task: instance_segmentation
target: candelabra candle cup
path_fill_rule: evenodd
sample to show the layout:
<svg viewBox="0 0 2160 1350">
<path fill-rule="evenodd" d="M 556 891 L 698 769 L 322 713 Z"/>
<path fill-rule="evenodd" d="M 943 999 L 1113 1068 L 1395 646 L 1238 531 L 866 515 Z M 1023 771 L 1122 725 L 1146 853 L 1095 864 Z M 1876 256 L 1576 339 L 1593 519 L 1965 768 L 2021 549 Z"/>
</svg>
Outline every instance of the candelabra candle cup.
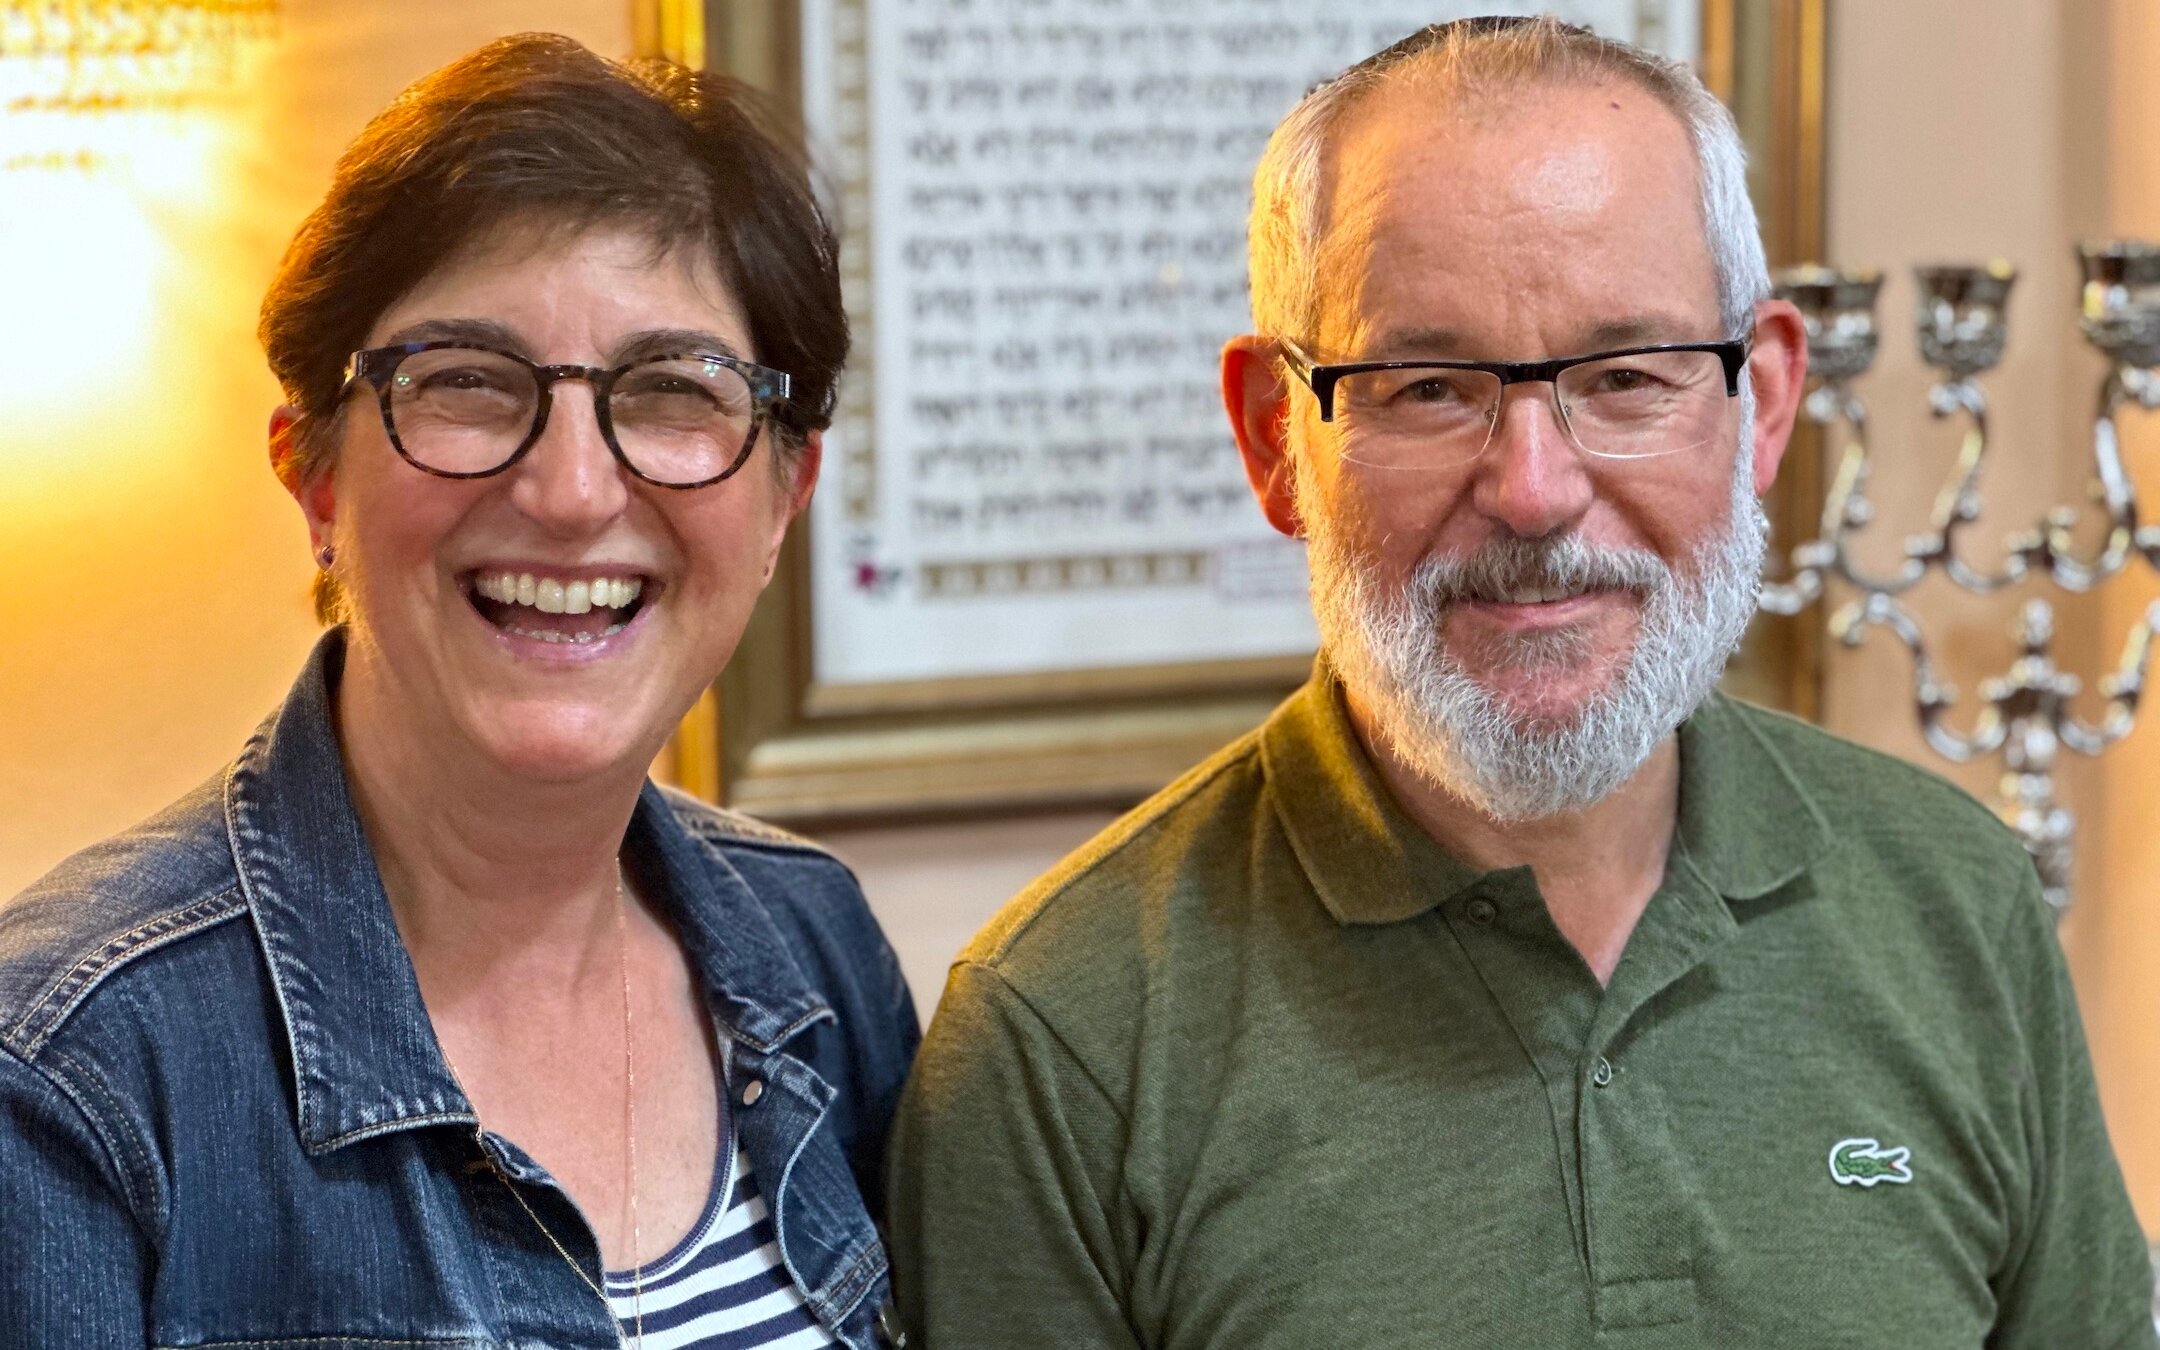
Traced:
<svg viewBox="0 0 2160 1350">
<path fill-rule="evenodd" d="M 1918 295 L 1917 329 L 1922 359 L 1961 383 L 1999 363 L 2006 343 L 2006 301 L 2017 274 L 2012 264 L 1998 260 L 1986 264 L 1921 266 L 1914 269 Z"/>
<path fill-rule="evenodd" d="M 2148 369 L 2160 365 L 2160 246 L 2137 240 L 2112 240 L 2081 244 L 2077 250 L 2082 282 L 2080 325 L 2088 341 L 2114 359 L 2131 366 Z"/>
<path fill-rule="evenodd" d="M 1781 269 L 1774 276 L 1774 295 L 1793 304 L 1800 311 L 1805 327 L 1810 373 L 1826 382 L 1843 383 L 1864 374 L 1874 363 L 1880 341 L 1875 307 L 1883 281 L 1881 273 L 1872 269 L 1834 269 L 1812 263 Z"/>
</svg>

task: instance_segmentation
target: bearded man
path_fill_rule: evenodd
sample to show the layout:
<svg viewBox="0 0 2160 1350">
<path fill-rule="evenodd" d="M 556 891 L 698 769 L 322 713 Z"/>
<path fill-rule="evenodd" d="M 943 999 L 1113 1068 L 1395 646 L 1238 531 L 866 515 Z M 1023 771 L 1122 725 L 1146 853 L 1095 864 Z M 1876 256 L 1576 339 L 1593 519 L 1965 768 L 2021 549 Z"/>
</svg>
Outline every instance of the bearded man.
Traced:
<svg viewBox="0 0 2160 1350">
<path fill-rule="evenodd" d="M 1804 329 L 1769 287 L 1732 120 L 1686 69 L 1552 21 L 1475 20 L 1428 29 L 1320 86 L 1278 129 L 1258 170 L 1251 233 L 1253 334 L 1224 350 L 1223 395 L 1257 498 L 1276 528 L 1308 539 L 1323 651 L 1311 682 L 1261 727 L 1134 812 L 1015 901 L 958 960 L 902 1110 L 891 1166 L 896 1281 L 904 1317 L 931 1350 L 1268 1350 L 1275 1347 L 2152 1347 L 2147 1257 L 2102 1122 L 2072 995 L 2031 863 L 1989 812 L 1932 776 L 1712 692 L 1755 607 L 1769 489 L 1803 388 Z"/>
</svg>

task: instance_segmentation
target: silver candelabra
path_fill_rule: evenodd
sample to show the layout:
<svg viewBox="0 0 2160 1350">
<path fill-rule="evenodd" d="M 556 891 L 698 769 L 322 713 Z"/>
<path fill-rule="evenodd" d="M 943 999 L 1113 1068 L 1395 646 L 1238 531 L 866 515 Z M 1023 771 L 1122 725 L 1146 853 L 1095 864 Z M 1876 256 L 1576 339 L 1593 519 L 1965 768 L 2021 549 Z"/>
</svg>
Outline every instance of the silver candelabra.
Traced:
<svg viewBox="0 0 2160 1350">
<path fill-rule="evenodd" d="M 1981 512 L 1981 474 L 1989 446 L 1988 407 L 1977 378 L 2000 361 L 2006 342 L 2005 304 L 2017 273 L 2007 263 L 1918 267 L 1918 343 L 1923 360 L 1941 376 L 1928 393 L 1933 418 L 1964 422 L 1963 444 L 1925 530 L 1909 536 L 1896 570 L 1881 576 L 1856 563 L 1851 545 L 1873 520 L 1867 408 L 1851 386 L 1872 366 L 1878 347 L 1879 272 L 1802 266 L 1779 273 L 1776 294 L 1798 306 L 1805 321 L 1812 376 L 1802 414 L 1829 439 L 1842 427 L 1846 439 L 1814 538 L 1792 548 L 1789 576 L 1765 583 L 1761 608 L 1790 616 L 1821 600 L 1832 577 L 1857 592 L 1830 616 L 1829 631 L 1846 647 L 1857 647 L 1874 627 L 1886 628 L 1910 650 L 1916 715 L 1929 747 L 1954 763 L 1999 755 L 2003 770 L 1999 810 L 2030 851 L 2058 918 L 2069 906 L 2075 815 L 2057 799 L 2056 768 L 2063 750 L 2097 756 L 2131 732 L 2160 614 L 2156 601 L 2127 635 L 2117 669 L 2097 684 L 2105 707 L 2096 722 L 2077 715 L 2070 704 L 2081 682 L 2053 663 L 2053 605 L 2037 595 L 2021 605 L 2012 632 L 2018 651 L 2006 673 L 1981 683 L 1979 707 L 1966 731 L 1952 726 L 1958 691 L 1939 677 L 1907 595 L 1933 571 L 1969 593 L 1988 594 L 2028 581 L 2079 594 L 2097 588 L 2139 559 L 2160 571 L 2160 525 L 2140 525 L 2133 482 L 2122 461 L 2117 419 L 2129 405 L 2160 410 L 2160 245 L 2116 240 L 2079 247 L 2082 332 L 2110 363 L 2099 388 L 2089 447 L 2094 474 L 2088 507 L 2059 505 L 2007 539 L 1999 564 L 1975 564 L 1963 537 Z M 2079 546 L 2080 527 L 2104 529 L 2095 546 Z"/>
</svg>

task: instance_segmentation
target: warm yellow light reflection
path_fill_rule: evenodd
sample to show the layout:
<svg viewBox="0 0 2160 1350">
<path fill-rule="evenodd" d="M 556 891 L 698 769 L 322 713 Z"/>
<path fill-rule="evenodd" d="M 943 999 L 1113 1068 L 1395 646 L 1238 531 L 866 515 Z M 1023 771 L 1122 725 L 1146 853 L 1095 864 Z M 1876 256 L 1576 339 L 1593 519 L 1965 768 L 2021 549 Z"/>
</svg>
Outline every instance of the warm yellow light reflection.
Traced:
<svg viewBox="0 0 2160 1350">
<path fill-rule="evenodd" d="M 0 111 L 49 110 L 87 111 L 185 106 L 229 86 L 243 47 L 270 34 L 277 16 L 277 0 L 0 0 Z"/>
<path fill-rule="evenodd" d="M 116 175 L 64 170 L 17 170 L 0 176 L 0 296 L 6 296 L 7 318 L 0 326 L 0 413 L 30 416 L 98 394 L 100 385 L 142 369 L 165 247 L 147 216 L 140 194 Z"/>
<path fill-rule="evenodd" d="M 93 473 L 121 471 L 142 436 L 85 434 L 140 419 L 187 385 L 193 360 L 175 319 L 184 314 L 220 209 L 231 201 L 230 147 L 257 44 L 240 43 L 274 8 L 264 0 L 0 0 L 0 460 L 0 499 L 61 490 Z"/>
</svg>

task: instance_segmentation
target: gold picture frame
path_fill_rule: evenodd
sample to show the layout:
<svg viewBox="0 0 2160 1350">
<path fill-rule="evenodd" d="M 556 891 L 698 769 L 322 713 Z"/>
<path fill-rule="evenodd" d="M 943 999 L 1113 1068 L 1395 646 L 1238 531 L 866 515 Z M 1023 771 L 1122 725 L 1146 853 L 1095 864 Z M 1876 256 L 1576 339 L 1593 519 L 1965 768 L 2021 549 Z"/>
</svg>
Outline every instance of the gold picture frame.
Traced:
<svg viewBox="0 0 2160 1350">
<path fill-rule="evenodd" d="M 812 678 L 810 552 L 806 520 L 792 533 L 773 581 L 725 674 L 681 727 L 666 765 L 678 782 L 699 794 L 777 821 L 805 824 L 1133 803 L 1261 720 L 1310 667 L 1305 656 L 886 682 L 868 686 L 824 685 Z M 1822 238 L 1822 113 L 1825 0 L 1704 0 L 1701 17 L 1705 81 L 1735 109 L 1753 157 L 1751 179 L 1774 264 L 1818 256 Z M 639 0 L 640 49 L 725 71 L 763 90 L 783 111 L 802 109 L 802 17 L 796 0 Z M 1728 676 L 1728 686 L 1751 698 L 1809 715 L 1814 711 L 1820 650 L 1810 626 L 1770 621 L 1757 624 Z M 1781 537 L 1803 537 L 1822 493 L 1818 456 L 1798 443 L 1768 508 Z M 851 291 L 867 285 L 859 244 L 842 261 Z M 843 440 L 853 448 L 871 444 L 865 426 Z M 876 222 L 850 218 L 850 231 L 874 230 Z M 840 417 L 863 416 L 859 402 Z"/>
</svg>

